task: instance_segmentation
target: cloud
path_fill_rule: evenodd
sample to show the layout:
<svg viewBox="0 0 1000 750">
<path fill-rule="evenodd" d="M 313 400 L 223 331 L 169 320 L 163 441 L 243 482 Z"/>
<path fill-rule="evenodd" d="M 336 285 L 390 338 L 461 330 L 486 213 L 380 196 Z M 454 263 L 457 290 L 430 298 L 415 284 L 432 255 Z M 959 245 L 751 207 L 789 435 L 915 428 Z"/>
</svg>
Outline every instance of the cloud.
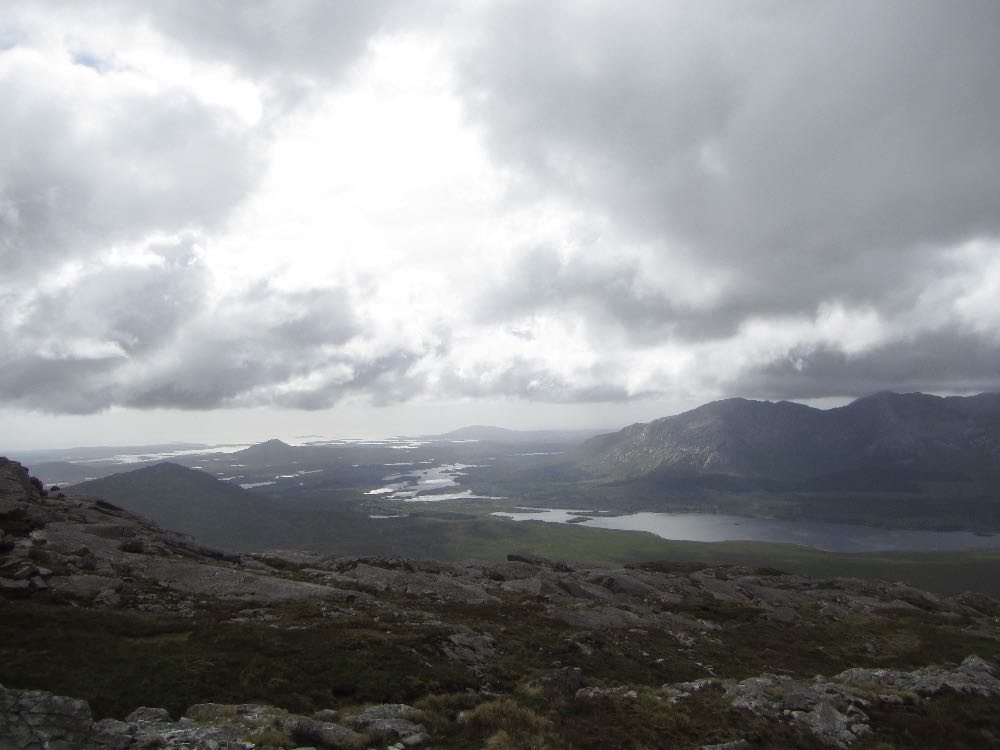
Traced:
<svg viewBox="0 0 1000 750">
<path fill-rule="evenodd" d="M 346 291 L 334 288 L 287 292 L 262 284 L 211 302 L 213 278 L 186 238 L 173 245 L 154 245 L 145 265 L 104 261 L 89 265 L 82 273 L 46 290 L 27 288 L 3 298 L 20 313 L 6 316 L 0 332 L 0 397 L 4 402 L 42 411 L 87 414 L 118 405 L 139 408 L 207 409 L 248 404 L 306 402 L 329 389 L 329 383 L 315 375 L 323 371 L 339 370 L 344 389 L 383 377 L 393 368 L 343 349 L 360 330 Z"/>
<path fill-rule="evenodd" d="M 378 405 L 424 400 L 469 403 L 498 397 L 561 404 L 614 403 L 682 395 L 694 401 L 730 394 L 808 398 L 894 388 L 953 390 L 993 387 L 1000 290 L 1000 97 L 996 93 L 1000 12 L 991 2 L 783 3 L 573 3 L 563 0 L 474 4 L 238 1 L 135 3 L 13 3 L 0 47 L 0 239 L 0 403 L 22 409 L 86 414 L 112 407 L 192 410 L 256 406 L 317 410 L 355 399 Z"/>
<path fill-rule="evenodd" d="M 835 396 L 857 397 L 883 390 L 888 383 L 897 391 L 958 392 L 1000 391 L 1000 341 L 965 330 L 950 328 L 942 330 L 923 332 L 911 338 L 892 341 L 852 355 L 828 346 L 790 352 L 784 357 L 743 375 L 736 386 L 738 391 L 758 398 L 803 399 Z"/>
<path fill-rule="evenodd" d="M 934 2 L 859 4 L 639 3 L 629 8 L 559 2 L 515 2 L 496 6 L 460 66 L 469 102 L 494 154 L 549 190 L 606 216 L 625 233 L 655 244 L 664 258 L 719 277 L 729 292 L 718 300 L 719 314 L 734 323 L 749 313 L 810 312 L 829 298 L 883 305 L 918 294 L 938 253 L 969 240 L 1000 235 L 1000 102 L 993 80 L 1000 58 L 993 31 L 1000 22 L 1000 9 L 992 2 L 971 2 L 946 7 Z"/>
<path fill-rule="evenodd" d="M 576 371 L 569 377 L 535 360 L 524 358 L 513 358 L 497 366 L 477 364 L 464 371 L 450 371 L 445 374 L 445 387 L 449 393 L 462 397 L 482 398 L 507 397 L 558 404 L 569 403 L 619 402 L 649 395 L 630 393 L 625 386 L 614 383 L 609 373 L 600 373 L 598 368 L 593 368 L 589 371 Z"/>
<path fill-rule="evenodd" d="M 9 285 L 0 289 L 0 299 L 17 313 L 5 315 L 0 328 L 0 399 L 24 407 L 71 413 L 87 413 L 109 407 L 121 398 L 122 380 L 136 362 L 142 362 L 175 343 L 184 326 L 202 310 L 209 279 L 192 254 L 190 239 L 181 237 L 177 242 L 153 244 L 143 264 L 92 263 L 74 276 L 41 286 Z"/>
<path fill-rule="evenodd" d="M 362 2 L 325 2 L 321 0 L 300 0 L 291 3 L 280 0 L 215 0 L 206 3 L 183 0 L 167 0 L 143 6 L 143 10 L 156 28 L 194 55 L 224 61 L 256 77 L 273 79 L 277 75 L 302 75 L 322 79 L 336 78 L 364 52 L 366 44 L 386 23 L 397 29 L 401 19 L 417 10 L 417 4 L 402 3 L 397 0 L 366 0 Z M 135 13 L 135 4 L 126 2 L 121 4 L 128 13 Z"/>
<path fill-rule="evenodd" d="M 284 292 L 263 284 L 207 306 L 189 320 L 176 340 L 145 361 L 132 364 L 125 373 L 119 402 L 134 408 L 168 408 L 201 409 L 285 402 L 299 397 L 304 401 L 327 385 L 319 373 L 355 364 L 342 348 L 359 330 L 345 290 L 335 288 L 305 292 Z"/>
<path fill-rule="evenodd" d="M 334 358 L 325 368 L 310 373 L 309 382 L 289 388 L 281 388 L 274 397 L 274 402 L 281 406 L 310 410 L 326 409 L 335 405 L 348 395 L 362 394 L 373 404 L 383 406 L 402 402 L 420 394 L 427 384 L 414 369 L 423 354 L 401 348 L 368 360 L 359 358 L 353 361 L 347 357 Z"/>
<path fill-rule="evenodd" d="M 507 320 L 521 321 L 534 315 L 543 314 L 580 317 L 595 340 L 607 343 L 607 336 L 623 337 L 636 347 L 652 345 L 667 340 L 693 341 L 707 338 L 719 338 L 733 334 L 746 315 L 754 312 L 754 306 L 741 295 L 714 287 L 713 280 L 680 268 L 665 273 L 662 260 L 628 247 L 609 250 L 608 243 L 585 243 L 568 249 L 542 245 L 514 254 L 498 276 L 485 284 L 479 295 L 477 309 L 481 320 L 491 323 Z"/>
<path fill-rule="evenodd" d="M 55 263 L 90 257 L 119 244 L 138 242 L 153 232 L 172 233 L 192 228 L 216 229 L 247 193 L 259 168 L 252 135 L 225 110 L 206 103 L 184 89 L 150 89 L 148 81 L 128 73 L 101 73 L 65 59 L 53 59 L 30 50 L 14 49 L 0 53 L 0 96 L 6 104 L 0 123 L 0 139 L 8 145 L 0 153 L 0 257 L 7 273 L 34 277 L 51 272 Z"/>
</svg>

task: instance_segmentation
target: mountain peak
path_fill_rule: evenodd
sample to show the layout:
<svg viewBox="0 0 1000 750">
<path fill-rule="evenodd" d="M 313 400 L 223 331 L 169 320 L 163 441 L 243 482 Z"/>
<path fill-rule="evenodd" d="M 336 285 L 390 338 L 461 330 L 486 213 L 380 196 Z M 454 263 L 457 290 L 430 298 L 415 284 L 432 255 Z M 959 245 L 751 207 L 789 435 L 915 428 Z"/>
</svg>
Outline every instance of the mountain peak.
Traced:
<svg viewBox="0 0 1000 750">
<path fill-rule="evenodd" d="M 170 461 L 164 461 L 136 470 L 140 471 L 164 473 L 205 473 Z"/>
<path fill-rule="evenodd" d="M 682 414 L 628 427 L 622 432 L 597 438 L 584 446 L 584 461 L 590 468 L 618 476 L 638 477 L 656 470 L 735 475 L 795 482 L 842 472 L 872 471 L 873 467 L 896 471 L 919 465 L 923 469 L 974 476 L 995 476 L 997 448 L 1000 443 L 1000 403 L 988 396 L 944 398 L 929 394 L 882 391 L 834 409 L 823 410 L 787 401 L 778 402 L 729 399 L 712 402 Z"/>
<path fill-rule="evenodd" d="M 284 460 L 300 449 L 290 445 L 277 438 L 254 444 L 245 449 L 236 452 L 232 455 L 240 456 L 263 462 L 272 461 L 276 462 Z"/>
<path fill-rule="evenodd" d="M 256 444 L 251 445 L 250 448 L 284 448 L 289 449 L 293 447 L 277 438 L 273 438 Z"/>
</svg>

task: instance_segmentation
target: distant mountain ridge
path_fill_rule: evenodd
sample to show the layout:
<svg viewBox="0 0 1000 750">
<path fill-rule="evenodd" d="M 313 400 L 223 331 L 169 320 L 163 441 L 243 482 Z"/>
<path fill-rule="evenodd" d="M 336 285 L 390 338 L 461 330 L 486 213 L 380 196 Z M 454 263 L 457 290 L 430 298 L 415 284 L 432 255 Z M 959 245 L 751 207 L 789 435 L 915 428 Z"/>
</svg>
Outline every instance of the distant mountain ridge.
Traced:
<svg viewBox="0 0 1000 750">
<path fill-rule="evenodd" d="M 626 478 L 662 473 L 729 476 L 798 481 L 862 472 L 894 470 L 916 475 L 931 475 L 1000 480 L 1000 394 L 988 393 L 967 397 L 941 397 L 925 394 L 883 392 L 864 397 L 842 407 L 822 410 L 791 402 L 754 401 L 736 398 L 713 402 L 678 415 L 632 425 L 616 433 L 594 437 L 581 448 L 582 463 L 593 472 Z"/>
<path fill-rule="evenodd" d="M 423 436 L 430 439 L 447 440 L 476 440 L 486 442 L 512 443 L 531 442 L 581 442 L 588 438 L 601 434 L 602 430 L 596 429 L 554 430 L 517 430 L 487 425 L 470 425 L 442 434 Z"/>
</svg>

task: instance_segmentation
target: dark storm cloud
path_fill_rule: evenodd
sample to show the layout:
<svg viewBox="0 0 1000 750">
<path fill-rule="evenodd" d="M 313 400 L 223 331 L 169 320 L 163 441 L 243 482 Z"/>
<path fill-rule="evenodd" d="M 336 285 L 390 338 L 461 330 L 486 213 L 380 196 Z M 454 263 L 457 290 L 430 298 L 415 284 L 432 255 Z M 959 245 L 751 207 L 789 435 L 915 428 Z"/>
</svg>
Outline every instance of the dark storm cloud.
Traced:
<svg viewBox="0 0 1000 750">
<path fill-rule="evenodd" d="M 905 306 L 931 274 L 929 267 L 941 249 L 970 239 L 1000 235 L 1000 94 L 994 77 L 1000 66 L 1000 4 L 965 0 L 957 3 L 911 2 L 718 3 L 601 5 L 546 2 L 500 3 L 462 63 L 468 100 L 496 155 L 570 199 L 609 214 L 616 223 L 663 247 L 670 257 L 735 279 L 739 300 L 719 299 L 717 313 L 732 325 L 751 313 L 811 312 L 825 299 Z M 666 305 L 661 314 L 669 320 L 677 312 Z"/>
<path fill-rule="evenodd" d="M 5 404 L 31 410 L 38 410 L 50 413 L 77 414 L 88 414 L 103 410 L 114 403 L 114 386 L 108 377 L 119 363 L 118 357 L 76 358 L 54 359 L 27 352 L 15 357 L 6 354 L 0 360 L 0 396 Z"/>
<path fill-rule="evenodd" d="M 1000 391 L 1000 340 L 956 328 L 922 333 L 911 339 L 892 342 L 855 355 L 822 346 L 811 351 L 792 352 L 786 357 L 747 374 L 731 384 L 734 392 L 760 398 L 813 398 L 831 396 L 858 397 L 885 389 L 887 384 L 900 391 L 963 392 Z"/>
</svg>

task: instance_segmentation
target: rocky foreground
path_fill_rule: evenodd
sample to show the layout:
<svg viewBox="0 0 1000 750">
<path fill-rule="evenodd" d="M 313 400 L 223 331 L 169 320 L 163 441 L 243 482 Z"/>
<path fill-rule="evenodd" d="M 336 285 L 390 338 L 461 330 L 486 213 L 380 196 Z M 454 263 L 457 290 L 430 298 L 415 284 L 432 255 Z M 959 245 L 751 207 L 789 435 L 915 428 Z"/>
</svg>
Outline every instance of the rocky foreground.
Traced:
<svg viewBox="0 0 1000 750">
<path fill-rule="evenodd" d="M 444 563 L 426 560 L 324 556 L 295 552 L 237 555 L 214 550 L 96 498 L 43 489 L 20 465 L 0 458 L 0 698 L 0 748 L 340 748 L 969 747 L 1000 747 L 1000 602 L 977 593 L 942 598 L 904 585 L 848 579 L 814 580 L 770 570 L 653 564 L 617 570 L 583 568 L 521 552 L 499 562 Z"/>
</svg>

